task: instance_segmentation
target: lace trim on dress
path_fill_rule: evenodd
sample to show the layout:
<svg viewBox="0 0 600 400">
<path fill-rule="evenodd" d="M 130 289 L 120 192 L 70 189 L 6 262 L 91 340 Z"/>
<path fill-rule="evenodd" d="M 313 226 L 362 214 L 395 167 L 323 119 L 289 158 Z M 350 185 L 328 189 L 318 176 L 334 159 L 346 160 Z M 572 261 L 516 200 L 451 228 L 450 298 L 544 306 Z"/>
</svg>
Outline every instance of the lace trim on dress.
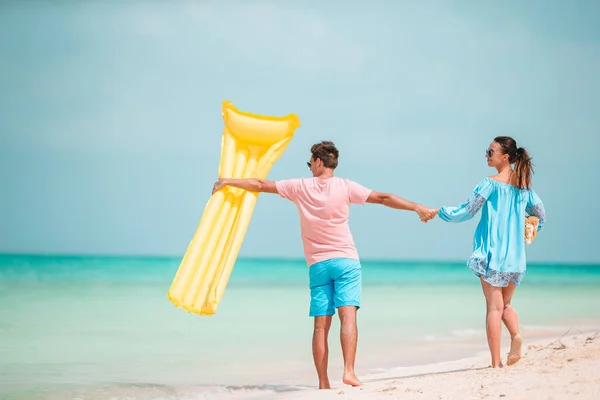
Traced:
<svg viewBox="0 0 600 400">
<path fill-rule="evenodd" d="M 473 258 L 468 261 L 468 266 L 477 276 L 482 278 L 486 282 L 495 287 L 507 287 L 510 281 L 518 287 L 525 273 L 515 272 L 509 272 L 497 271 L 489 268 L 486 260 L 478 258 Z"/>
<path fill-rule="evenodd" d="M 466 207 L 467 211 L 472 215 L 476 215 L 483 205 L 487 201 L 484 197 L 477 193 L 474 193 L 469 199 L 467 202 Z"/>
<path fill-rule="evenodd" d="M 526 212 L 530 215 L 533 215 L 538 217 L 542 223 L 545 222 L 546 218 L 545 208 L 540 204 L 539 204 L 526 208 Z"/>
</svg>

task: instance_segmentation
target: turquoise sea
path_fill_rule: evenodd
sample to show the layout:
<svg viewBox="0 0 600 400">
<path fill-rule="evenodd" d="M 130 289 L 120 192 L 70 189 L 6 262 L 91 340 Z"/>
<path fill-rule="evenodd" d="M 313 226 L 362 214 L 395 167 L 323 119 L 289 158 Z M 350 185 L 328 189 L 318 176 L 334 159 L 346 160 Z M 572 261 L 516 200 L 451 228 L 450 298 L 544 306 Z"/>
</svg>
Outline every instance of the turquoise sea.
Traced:
<svg viewBox="0 0 600 400">
<path fill-rule="evenodd" d="M 167 294 L 180 258 L 98 257 L 0 255 L 0 398 L 23 399 L 205 399 L 249 396 L 312 387 L 316 384 L 311 355 L 312 320 L 308 316 L 308 270 L 303 260 L 239 259 L 235 266 L 223 299 L 215 315 L 209 317 L 194 315 L 177 308 L 168 300 Z M 359 315 L 359 343 L 357 369 L 358 376 L 395 367 L 429 364 L 469 356 L 486 349 L 484 330 L 485 304 L 478 279 L 467 269 L 464 262 L 412 262 L 363 260 L 363 303 Z M 600 265 L 565 265 L 529 264 L 527 274 L 512 302 L 520 313 L 521 329 L 530 334 L 560 333 L 570 328 L 584 329 L 600 327 Z M 330 338 L 330 378 L 335 381 L 341 377 L 338 323 L 335 319 Z"/>
</svg>

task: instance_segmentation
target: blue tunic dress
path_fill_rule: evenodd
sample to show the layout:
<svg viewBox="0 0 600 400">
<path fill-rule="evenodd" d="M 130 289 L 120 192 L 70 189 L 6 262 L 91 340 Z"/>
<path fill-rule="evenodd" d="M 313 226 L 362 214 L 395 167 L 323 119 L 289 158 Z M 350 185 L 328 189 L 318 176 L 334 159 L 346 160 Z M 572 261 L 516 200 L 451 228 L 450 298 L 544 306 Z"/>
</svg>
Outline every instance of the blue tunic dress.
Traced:
<svg viewBox="0 0 600 400">
<path fill-rule="evenodd" d="M 443 221 L 458 223 L 470 220 L 482 209 L 482 216 L 474 235 L 473 252 L 467 262 L 467 266 L 478 276 L 493 286 L 500 287 L 506 287 L 511 282 L 518 286 L 526 270 L 525 237 L 525 217 L 532 215 L 539 217 L 538 231 L 542 229 L 546 221 L 545 209 L 539 196 L 532 189 L 520 189 L 513 185 L 496 181 L 486 176 L 475 188 L 469 199 L 457 207 L 440 207 L 438 215 Z"/>
</svg>

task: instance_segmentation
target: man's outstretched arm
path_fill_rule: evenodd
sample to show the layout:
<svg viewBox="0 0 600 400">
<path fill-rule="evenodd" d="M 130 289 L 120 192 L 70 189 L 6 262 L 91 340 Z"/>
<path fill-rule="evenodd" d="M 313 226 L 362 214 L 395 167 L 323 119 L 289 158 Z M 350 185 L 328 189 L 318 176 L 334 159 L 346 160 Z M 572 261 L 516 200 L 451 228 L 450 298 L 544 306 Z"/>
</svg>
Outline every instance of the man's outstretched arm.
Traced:
<svg viewBox="0 0 600 400">
<path fill-rule="evenodd" d="M 434 210 L 427 207 L 399 197 L 392 194 L 372 191 L 366 201 L 367 203 L 380 204 L 395 209 L 413 211 L 417 213 L 422 221 L 426 222 L 436 216 L 438 210 Z"/>
<path fill-rule="evenodd" d="M 260 179 L 252 178 L 246 179 L 220 179 L 214 184 L 212 194 L 226 186 L 230 186 L 253 192 L 277 193 L 275 182 Z"/>
</svg>

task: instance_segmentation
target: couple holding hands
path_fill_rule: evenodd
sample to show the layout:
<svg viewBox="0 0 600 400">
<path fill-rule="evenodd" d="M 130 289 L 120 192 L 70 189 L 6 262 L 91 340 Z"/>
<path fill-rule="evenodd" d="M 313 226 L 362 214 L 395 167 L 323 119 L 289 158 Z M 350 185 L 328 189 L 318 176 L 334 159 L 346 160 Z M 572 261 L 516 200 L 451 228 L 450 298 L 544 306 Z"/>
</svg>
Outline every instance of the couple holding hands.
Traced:
<svg viewBox="0 0 600 400">
<path fill-rule="evenodd" d="M 486 151 L 487 165 L 496 169 L 498 174 L 481 179 L 466 201 L 458 206 L 432 209 L 388 193 L 373 191 L 353 181 L 333 176 L 338 163 L 339 151 L 331 141 L 323 141 L 311 146 L 311 157 L 307 164 L 314 177 L 274 181 L 255 179 L 220 179 L 214 184 L 213 193 L 228 185 L 250 191 L 276 194 L 295 203 L 299 212 L 304 252 L 309 271 L 310 291 L 310 316 L 314 318 L 312 349 L 320 389 L 330 389 L 327 370 L 328 358 L 328 335 L 335 309 L 338 309 L 341 324 L 340 337 L 344 362 L 343 383 L 354 386 L 362 385 L 353 371 L 358 337 L 356 319 L 362 291 L 361 264 L 348 223 L 350 204 L 376 203 L 395 209 L 414 211 L 424 223 L 437 216 L 444 221 L 457 223 L 472 219 L 481 209 L 482 215 L 474 236 L 472 253 L 466 264 L 480 280 L 487 305 L 486 328 L 492 367 L 503 367 L 500 355 L 502 321 L 510 333 L 511 343 L 506 365 L 515 364 L 521 357 L 522 339 L 519 332 L 517 311 L 511 306 L 511 299 L 526 271 L 525 238 L 525 219 L 532 217 L 535 225 L 530 235 L 530 241 L 544 225 L 546 218 L 542 201 L 531 187 L 532 164 L 529 154 L 510 137 L 500 136 L 494 139 Z"/>
</svg>

